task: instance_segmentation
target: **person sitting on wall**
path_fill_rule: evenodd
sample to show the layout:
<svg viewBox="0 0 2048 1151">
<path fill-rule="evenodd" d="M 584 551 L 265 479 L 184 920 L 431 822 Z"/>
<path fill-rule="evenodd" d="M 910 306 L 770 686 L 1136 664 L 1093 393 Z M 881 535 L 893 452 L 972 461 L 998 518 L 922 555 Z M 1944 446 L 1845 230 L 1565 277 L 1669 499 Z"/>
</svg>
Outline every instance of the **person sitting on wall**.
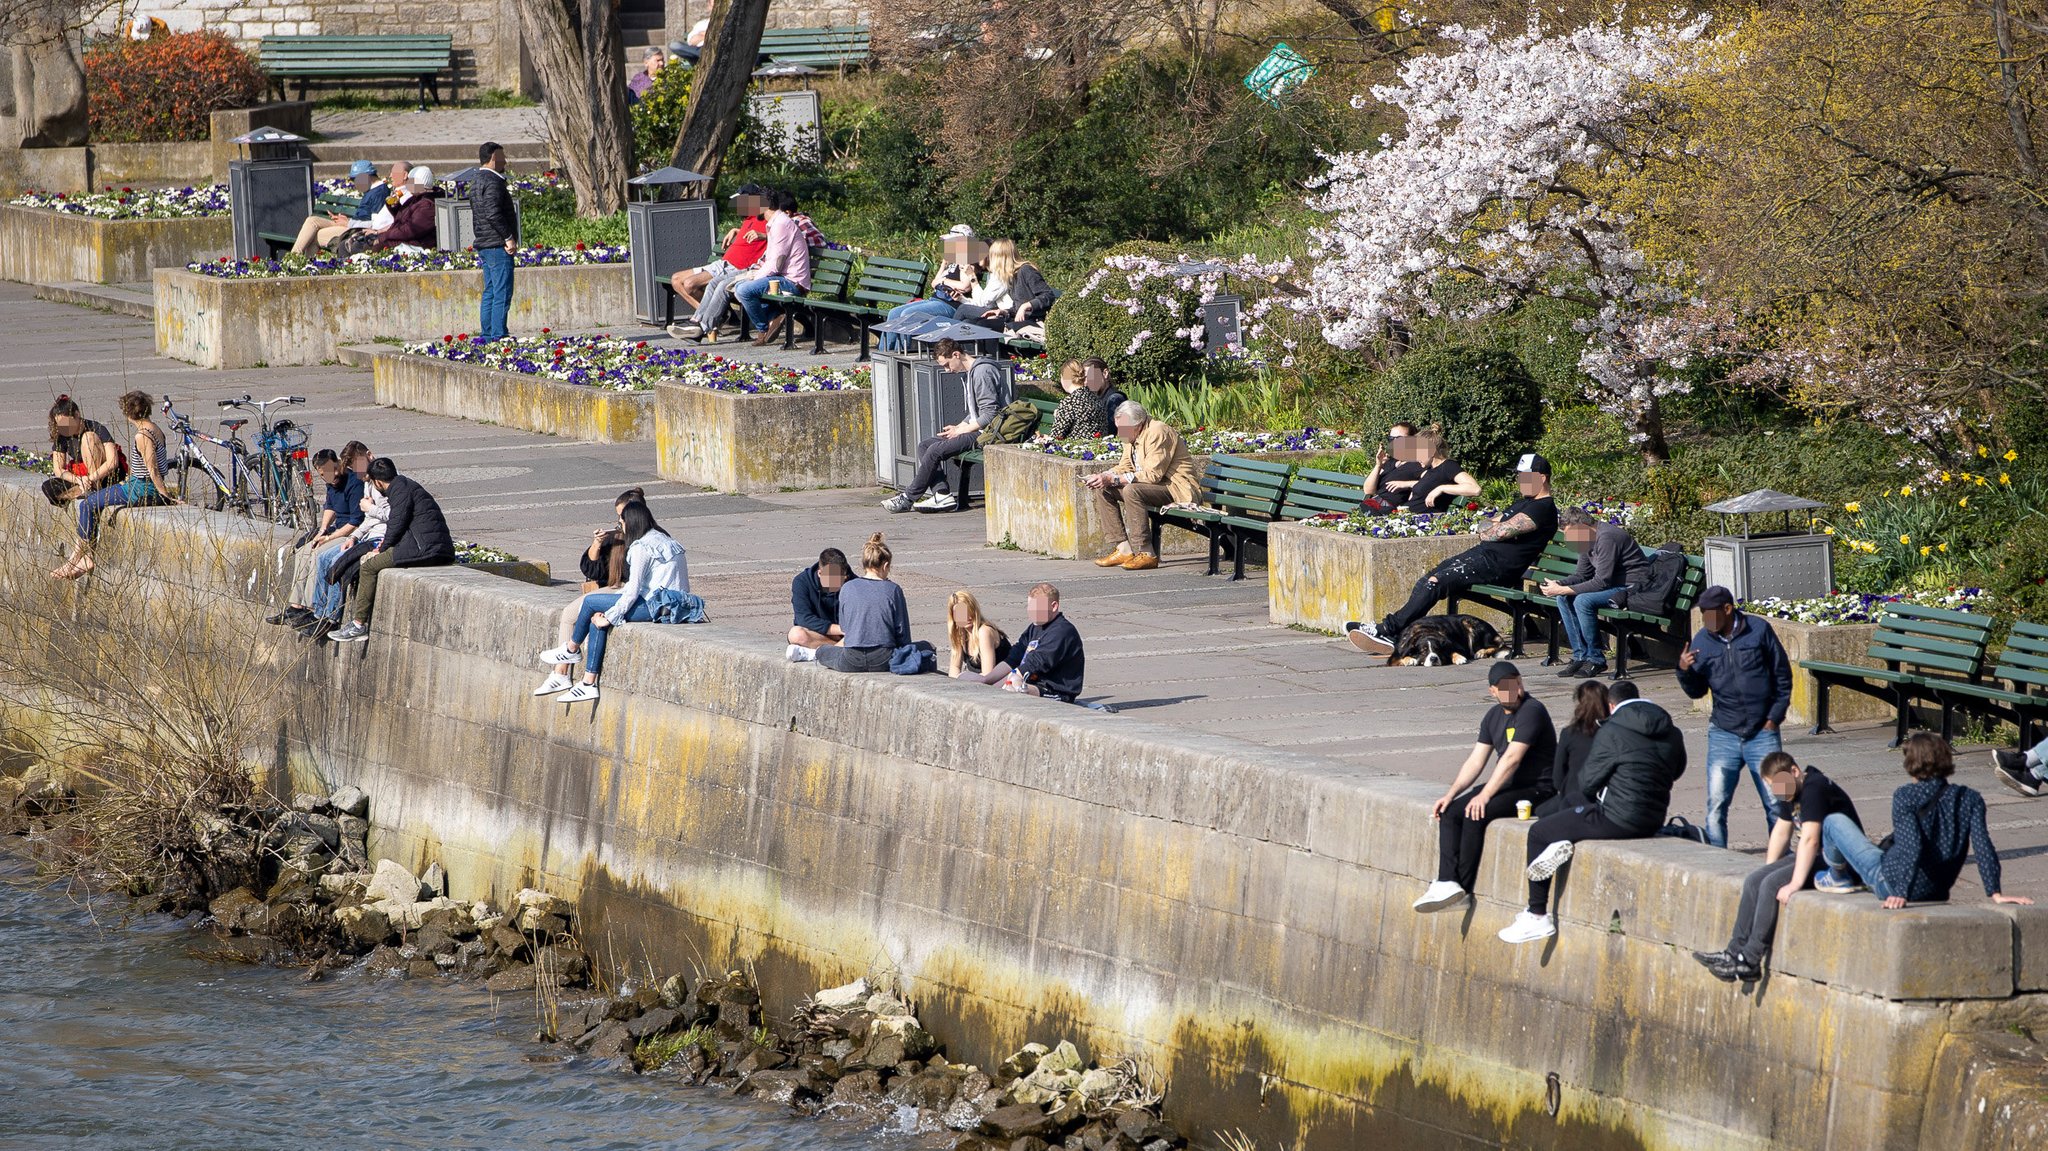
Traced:
<svg viewBox="0 0 2048 1151">
<path fill-rule="evenodd" d="M 384 535 L 372 554 L 359 561 L 355 607 L 351 622 L 327 637 L 334 642 L 361 642 L 367 640 L 381 574 L 392 567 L 450 566 L 456 560 L 454 541 L 438 502 L 418 482 L 399 474 L 394 461 L 385 456 L 372 461 L 367 472 L 369 480 L 388 500 L 388 517 Z"/>
<path fill-rule="evenodd" d="M 51 444 L 52 477 L 43 484 L 44 495 L 54 506 L 80 499 L 102 488 L 124 482 L 128 471 L 125 457 L 116 439 L 104 424 L 84 417 L 78 404 L 67 394 L 59 394 L 49 408 L 48 427 Z"/>
<path fill-rule="evenodd" d="M 343 577 L 335 580 L 331 573 L 352 554 L 358 562 L 382 537 L 389 504 L 367 479 L 367 470 L 374 456 L 364 443 L 351 440 L 338 453 L 342 464 L 352 478 L 351 484 L 359 494 L 355 505 L 356 521 L 353 527 L 336 528 L 336 539 L 317 552 L 313 564 L 308 615 L 296 625 L 300 637 L 322 643 L 340 623 L 340 615 L 355 565 L 352 561 Z"/>
<path fill-rule="evenodd" d="M 629 568 L 628 558 L 630 545 L 617 521 L 630 503 L 645 503 L 645 489 L 636 486 L 622 491 L 614 500 L 614 524 L 607 528 L 594 529 L 592 542 L 579 557 L 579 571 L 583 578 L 579 595 L 565 606 L 559 621 L 558 648 L 565 649 L 575 646 L 575 629 L 586 596 L 600 592 L 615 592 L 624 586 Z"/>
<path fill-rule="evenodd" d="M 595 592 L 582 595 L 570 643 L 541 654 L 542 662 L 556 665 L 534 696 L 556 695 L 557 702 L 568 704 L 597 700 L 607 638 L 618 624 L 662 622 L 658 614 L 666 598 L 696 600 L 690 591 L 686 550 L 659 526 L 643 501 L 626 502 L 619 516 L 619 530 L 628 544 L 627 575 L 618 592 Z M 571 685 L 570 671 L 580 655 L 586 671 L 581 682 Z"/>
<path fill-rule="evenodd" d="M 918 464 L 909 486 L 881 504 L 887 512 L 900 513 L 915 510 L 927 512 L 953 510 L 959 505 L 942 472 L 942 464 L 975 448 L 982 428 L 991 425 L 1011 397 L 1010 367 L 1002 362 L 986 356 L 972 358 L 961 344 L 947 337 L 935 343 L 934 357 L 941 371 L 963 375 L 964 410 L 969 414 L 960 422 L 942 427 L 936 435 L 922 439 L 917 446 Z"/>
<path fill-rule="evenodd" d="M 1058 382 L 1064 396 L 1054 411 L 1050 434 L 1055 440 L 1103 438 L 1113 434 L 1113 424 L 1096 395 L 1085 386 L 1085 371 L 1080 361 L 1070 360 L 1061 367 Z"/>
<path fill-rule="evenodd" d="M 389 182 L 377 182 L 375 165 L 368 160 L 358 159 L 351 164 L 349 176 L 360 199 L 357 208 L 349 215 L 335 213 L 309 215 L 303 222 L 292 248 L 294 254 L 309 255 L 320 249 L 331 247 L 337 239 L 351 230 L 370 228 L 395 188 L 405 184 L 409 169 L 404 161 L 392 164 Z"/>
<path fill-rule="evenodd" d="M 999 673 L 1004 690 L 1048 698 L 1067 703 L 1076 703 L 1085 683 L 1085 648 L 1077 630 L 1061 609 L 1059 588 L 1042 581 L 1027 592 L 1027 612 L 1032 624 L 1011 644 L 1005 660 L 990 671 Z"/>
<path fill-rule="evenodd" d="M 1528 906 L 1498 936 L 1506 943 L 1529 943 L 1556 935 L 1556 926 L 1548 907 L 1552 877 L 1573 857 L 1575 841 L 1651 838 L 1667 819 L 1672 788 L 1685 771 L 1687 754 L 1682 736 L 1663 707 L 1641 698 L 1633 681 L 1619 681 L 1608 687 L 1614 710 L 1593 741 L 1581 780 L 1582 791 L 1596 799 L 1544 817 L 1531 824 L 1527 839 Z"/>
<path fill-rule="evenodd" d="M 943 262 L 934 274 L 930 296 L 891 308 L 887 320 L 892 323 L 914 318 L 951 319 L 959 302 L 975 289 L 989 251 L 968 224 L 957 224 L 940 237 Z M 907 337 L 891 332 L 881 333 L 879 347 L 886 351 L 899 351 L 909 346 Z"/>
<path fill-rule="evenodd" d="M 666 53 L 661 46 L 650 46 L 644 49 L 642 67 L 627 82 L 627 106 L 636 104 L 645 97 L 654 84 L 656 76 L 667 61 Z"/>
<path fill-rule="evenodd" d="M 986 684 L 1000 683 L 1010 669 L 1004 660 L 1009 650 L 1009 639 L 1003 630 L 986 618 L 976 598 L 971 592 L 961 589 L 951 594 L 946 608 L 950 652 L 949 676 Z"/>
<path fill-rule="evenodd" d="M 1436 879 L 1411 906 L 1418 912 L 1444 911 L 1467 902 L 1475 888 L 1488 823 L 1516 815 L 1519 804 L 1539 804 L 1552 796 L 1557 739 L 1552 719 L 1544 704 L 1527 692 L 1520 671 L 1512 662 L 1498 661 L 1489 670 L 1488 685 L 1497 706 L 1488 707 L 1478 728 L 1478 738 L 1432 813 L 1438 823 L 1439 863 Z M 1480 778 L 1490 758 L 1495 760 L 1494 769 L 1482 785 Z"/>
<path fill-rule="evenodd" d="M 724 255 L 701 266 L 676 272 L 671 278 L 671 286 L 680 298 L 694 309 L 690 319 L 667 328 L 675 339 L 713 342 L 728 309 L 731 293 L 744 274 L 757 265 L 767 249 L 769 229 L 765 199 L 767 190 L 754 183 L 743 184 L 732 197 L 742 221 L 726 235 Z"/>
<path fill-rule="evenodd" d="M 148 393 L 136 390 L 122 394 L 117 403 L 133 428 L 130 471 L 124 482 L 102 486 L 77 502 L 79 542 L 69 560 L 49 574 L 56 579 L 77 579 L 95 567 L 92 552 L 102 513 L 110 508 L 173 505 L 183 502 L 171 496 L 163 473 L 167 440 L 163 429 L 151 419 L 152 399 Z"/>
<path fill-rule="evenodd" d="M 1562 677 L 1587 677 L 1605 674 L 1608 666 L 1599 639 L 1597 613 L 1603 607 L 1625 608 L 1629 589 L 1645 585 L 1650 575 L 1650 560 L 1627 530 L 1619 525 L 1597 519 L 1581 508 L 1567 508 L 1559 513 L 1559 521 L 1567 542 L 1581 553 L 1577 566 L 1564 580 L 1546 580 L 1538 587 L 1542 594 L 1553 596 L 1573 659 L 1557 673 Z"/>
<path fill-rule="evenodd" d="M 441 194 L 435 183 L 435 176 L 430 167 L 420 166 L 411 169 L 406 183 L 400 190 L 390 226 L 374 233 L 374 247 L 387 250 L 404 244 L 430 249 L 437 244 L 438 230 L 435 204 Z"/>
<path fill-rule="evenodd" d="M 341 455 L 333 449 L 321 449 L 313 456 L 312 465 L 325 487 L 325 500 L 318 522 L 292 549 L 293 573 L 285 609 L 266 618 L 266 623 L 299 628 L 313 620 L 311 606 L 319 554 L 332 544 L 350 537 L 362 520 L 361 503 L 364 485 L 362 477 L 345 465 Z"/>
<path fill-rule="evenodd" d="M 863 550 L 863 577 L 847 581 L 839 592 L 839 621 L 844 635 L 840 643 L 813 648 L 790 647 L 789 656 L 799 662 L 815 662 L 834 671 L 853 673 L 888 671 L 892 652 L 912 642 L 907 603 L 900 586 L 888 579 L 894 556 L 879 532 L 872 535 Z"/>
<path fill-rule="evenodd" d="M 1394 651 L 1403 631 L 1451 593 L 1482 584 L 1515 585 L 1555 535 L 1558 514 L 1550 485 L 1551 464 L 1543 457 L 1533 452 L 1522 455 L 1516 465 L 1519 497 L 1504 514 L 1483 525 L 1477 532 L 1481 543 L 1444 561 L 1415 583 L 1407 603 L 1378 623 L 1351 621 L 1346 623 L 1347 639 L 1360 651 Z"/>
<path fill-rule="evenodd" d="M 793 623 L 788 635 L 789 645 L 787 657 L 792 663 L 808 660 L 815 649 L 840 642 L 844 636 L 840 624 L 840 592 L 850 576 L 850 564 L 841 549 L 825 548 L 814 564 L 797 573 L 792 582 L 792 603 Z"/>
<path fill-rule="evenodd" d="M 1771 831 L 1763 866 L 1746 876 L 1729 944 L 1718 952 L 1693 952 L 1693 957 L 1723 982 L 1755 982 L 1771 946 L 1780 907 L 1827 869 L 1821 864 L 1824 820 L 1839 816 L 1862 828 L 1853 801 L 1841 787 L 1816 768 L 1802 768 L 1790 754 L 1778 750 L 1763 758 L 1762 774 L 1780 816 Z M 1797 851 L 1789 851 L 1796 826 L 1799 840 Z"/>
<path fill-rule="evenodd" d="M 1173 503 L 1192 503 L 1200 499 L 1200 486 L 1193 458 L 1177 431 L 1161 421 L 1153 420 L 1142 405 L 1128 400 L 1115 412 L 1115 432 L 1125 443 L 1124 454 L 1112 469 L 1085 477 L 1081 483 L 1099 493 L 1106 506 L 1106 521 L 1112 533 L 1123 537 L 1115 550 L 1095 560 L 1097 567 L 1119 566 L 1129 571 L 1156 570 L 1159 558 L 1152 552 L 1148 513 Z"/>
<path fill-rule="evenodd" d="M 1572 719 L 1558 733 L 1557 749 L 1552 769 L 1552 796 L 1534 807 L 1533 812 L 1539 817 L 1589 802 L 1582 783 L 1585 762 L 1589 756 L 1593 740 L 1608 718 L 1612 703 L 1605 685 L 1599 680 L 1589 678 L 1580 682 L 1574 692 L 1574 709 Z"/>
</svg>

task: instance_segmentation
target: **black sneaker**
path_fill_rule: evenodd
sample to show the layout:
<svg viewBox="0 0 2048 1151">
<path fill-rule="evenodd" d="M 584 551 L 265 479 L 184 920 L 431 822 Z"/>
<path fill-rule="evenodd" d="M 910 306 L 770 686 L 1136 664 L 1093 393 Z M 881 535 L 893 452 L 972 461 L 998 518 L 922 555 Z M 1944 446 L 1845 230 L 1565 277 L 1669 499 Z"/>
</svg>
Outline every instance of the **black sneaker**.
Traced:
<svg viewBox="0 0 2048 1151">
<path fill-rule="evenodd" d="M 1709 972 L 1724 982 L 1733 982 L 1754 983 L 1760 978 L 1760 969 L 1758 965 L 1736 955 L 1719 963 L 1708 965 Z"/>
<path fill-rule="evenodd" d="M 293 614 L 296 609 L 288 608 L 265 617 L 264 623 L 272 625 L 287 625 L 296 626 L 296 621 L 292 620 Z"/>
<path fill-rule="evenodd" d="M 1354 647 L 1363 652 L 1372 653 L 1392 652 L 1396 646 L 1394 640 L 1387 637 L 1377 624 L 1364 623 L 1353 629 L 1347 627 L 1347 638 Z"/>
<path fill-rule="evenodd" d="M 1703 966 L 1710 968 L 1729 962 L 1733 957 L 1726 950 L 1707 952 L 1694 951 L 1691 956 Z"/>
<path fill-rule="evenodd" d="M 1574 660 L 1569 662 L 1556 673 L 1561 678 L 1574 678 L 1581 677 L 1587 664 L 1583 661 Z"/>
<path fill-rule="evenodd" d="M 1588 661 L 1579 665 L 1580 669 L 1578 673 L 1580 678 L 1591 678 L 1603 675 L 1608 671 L 1608 665 L 1603 661 Z"/>
<path fill-rule="evenodd" d="M 1992 752 L 1995 773 L 1999 780 L 2012 790 L 2029 798 L 2040 798 L 2048 789 L 2043 787 L 2043 781 L 2026 766 L 2025 756 L 2021 752 L 2004 749 L 1996 749 Z"/>
</svg>

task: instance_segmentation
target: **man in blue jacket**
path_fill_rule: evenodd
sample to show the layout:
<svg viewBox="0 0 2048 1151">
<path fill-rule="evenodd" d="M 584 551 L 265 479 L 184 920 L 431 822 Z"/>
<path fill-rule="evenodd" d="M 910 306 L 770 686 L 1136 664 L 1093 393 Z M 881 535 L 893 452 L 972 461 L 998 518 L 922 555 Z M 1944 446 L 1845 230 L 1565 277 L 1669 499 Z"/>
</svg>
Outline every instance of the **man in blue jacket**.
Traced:
<svg viewBox="0 0 2048 1151">
<path fill-rule="evenodd" d="M 1736 781 L 1746 766 L 1767 817 L 1767 827 L 1775 825 L 1774 806 L 1761 775 L 1764 758 L 1781 749 L 1780 729 L 1791 699 L 1792 679 L 1788 656 L 1768 622 L 1735 609 L 1732 593 L 1719 585 L 1706 588 L 1696 602 L 1704 625 L 1680 656 L 1677 678 L 1688 697 L 1698 700 L 1711 692 L 1713 700 L 1708 733 L 1706 835 L 1711 845 L 1727 846 L 1727 814 Z"/>
</svg>

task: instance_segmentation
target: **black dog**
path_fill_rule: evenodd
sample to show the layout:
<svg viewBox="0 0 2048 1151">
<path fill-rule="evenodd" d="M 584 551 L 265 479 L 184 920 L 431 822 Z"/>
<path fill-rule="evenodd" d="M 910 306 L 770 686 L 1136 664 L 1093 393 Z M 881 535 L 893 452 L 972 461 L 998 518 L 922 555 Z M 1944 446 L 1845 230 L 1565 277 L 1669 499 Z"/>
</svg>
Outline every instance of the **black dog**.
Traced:
<svg viewBox="0 0 2048 1151">
<path fill-rule="evenodd" d="M 1431 666 L 1456 665 L 1501 654 L 1507 649 L 1492 625 L 1474 616 L 1457 614 L 1424 617 L 1402 631 L 1393 654 L 1388 660 L 1388 666 Z"/>
</svg>

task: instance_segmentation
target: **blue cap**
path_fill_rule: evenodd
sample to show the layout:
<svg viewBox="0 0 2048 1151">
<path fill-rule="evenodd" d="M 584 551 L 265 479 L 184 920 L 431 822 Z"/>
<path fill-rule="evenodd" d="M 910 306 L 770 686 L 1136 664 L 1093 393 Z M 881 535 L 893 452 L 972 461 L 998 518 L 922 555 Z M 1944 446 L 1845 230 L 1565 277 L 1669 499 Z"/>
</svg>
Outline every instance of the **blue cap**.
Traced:
<svg viewBox="0 0 2048 1151">
<path fill-rule="evenodd" d="M 371 161 L 364 159 L 359 159 L 353 162 L 349 170 L 349 177 L 353 178 L 368 175 L 375 175 L 376 167 Z"/>
</svg>

